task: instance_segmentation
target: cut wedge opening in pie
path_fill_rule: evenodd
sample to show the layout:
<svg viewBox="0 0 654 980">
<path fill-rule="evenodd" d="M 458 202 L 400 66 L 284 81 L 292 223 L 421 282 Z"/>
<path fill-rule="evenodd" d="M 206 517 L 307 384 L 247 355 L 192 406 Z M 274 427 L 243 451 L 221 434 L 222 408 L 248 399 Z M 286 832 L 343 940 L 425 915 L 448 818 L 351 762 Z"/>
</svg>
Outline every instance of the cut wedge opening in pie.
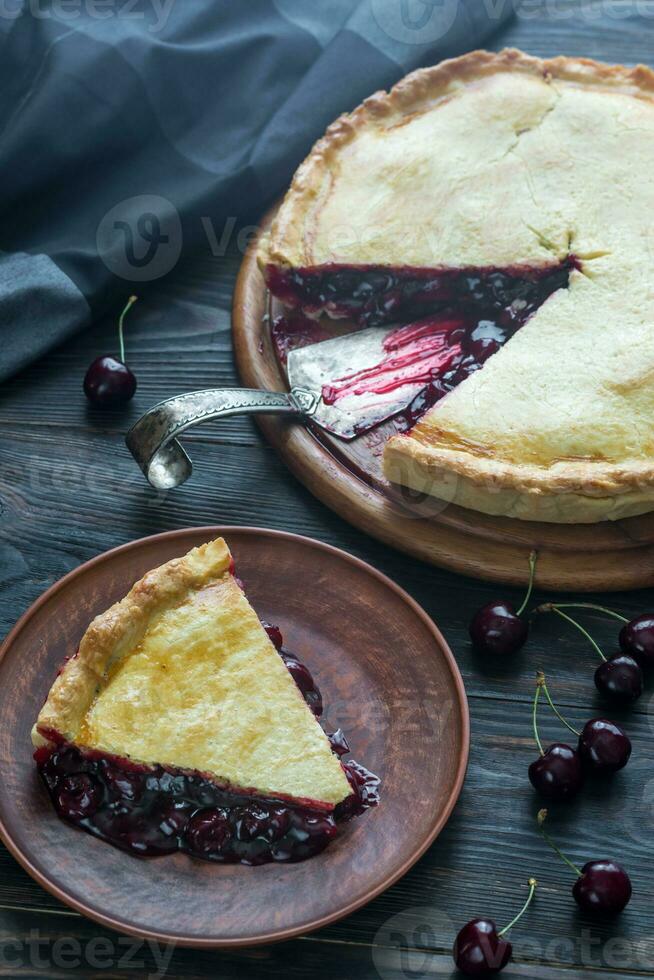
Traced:
<svg viewBox="0 0 654 980">
<path fill-rule="evenodd" d="M 337 824 L 377 802 L 378 779 L 354 761 L 341 762 L 340 756 L 349 751 L 342 733 L 327 737 L 316 718 L 322 711 L 322 698 L 307 668 L 283 648 L 280 629 L 260 622 L 233 573 L 233 564 L 227 544 L 219 538 L 146 574 L 122 600 L 91 622 L 76 654 L 67 661 L 54 683 L 32 733 L 36 761 L 59 816 L 132 853 L 151 855 L 181 850 L 215 861 L 253 863 L 302 860 L 322 850 L 337 833 Z"/>
<path fill-rule="evenodd" d="M 359 326 L 437 318 L 460 322 L 452 340 L 452 358 L 437 358 L 424 392 L 407 417 L 411 428 L 386 442 L 384 468 L 391 481 L 485 513 L 552 522 L 591 522 L 630 516 L 654 509 L 654 291 L 652 285 L 654 178 L 654 72 L 642 66 L 631 69 L 564 57 L 544 61 L 507 49 L 497 54 L 478 51 L 411 74 L 388 93 L 380 92 L 334 123 L 304 162 L 259 249 L 258 260 L 271 292 L 288 306 L 309 316 L 346 317 Z"/>
</svg>

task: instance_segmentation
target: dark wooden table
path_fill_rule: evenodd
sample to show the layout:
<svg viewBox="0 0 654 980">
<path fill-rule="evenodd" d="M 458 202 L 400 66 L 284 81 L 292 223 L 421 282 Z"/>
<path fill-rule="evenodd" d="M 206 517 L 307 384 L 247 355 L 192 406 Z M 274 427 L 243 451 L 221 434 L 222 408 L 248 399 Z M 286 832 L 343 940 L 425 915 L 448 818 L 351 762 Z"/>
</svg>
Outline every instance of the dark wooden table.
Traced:
<svg viewBox="0 0 654 980">
<path fill-rule="evenodd" d="M 435 619 L 453 648 L 467 685 L 472 719 L 472 747 L 467 782 L 451 822 L 431 850 L 400 883 L 355 915 L 325 930 L 284 945 L 227 954 L 154 948 L 104 930 L 65 908 L 33 882 L 4 850 L 0 850 L 0 975 L 38 977 L 163 975 L 186 977 L 313 977 L 401 980 L 452 974 L 450 947 L 457 928 L 475 914 L 488 914 L 504 925 L 523 901 L 529 874 L 540 881 L 536 904 L 514 933 L 515 961 L 504 977 L 603 979 L 654 976 L 654 889 L 651 854 L 654 831 L 654 753 L 648 691 L 632 711 L 612 716 L 625 721 L 634 744 L 633 761 L 613 782 L 590 784 L 576 804 L 552 809 L 552 831 L 576 862 L 609 855 L 626 864 L 635 885 L 632 904 L 616 923 L 600 927 L 578 915 L 570 894 L 572 876 L 545 846 L 535 831 L 536 799 L 527 780 L 527 765 L 536 756 L 529 721 L 535 669 L 547 669 L 554 695 L 575 725 L 605 710 L 596 699 L 592 679 L 594 652 L 560 622 L 538 621 L 523 654 L 507 662 L 476 657 L 466 635 L 471 612 L 500 592 L 515 600 L 517 595 L 420 564 L 371 540 L 336 517 L 293 480 L 249 420 L 225 421 L 191 435 L 196 469 L 193 480 L 174 493 L 159 496 L 147 488 L 124 448 L 123 435 L 130 422 L 157 400 L 184 390 L 237 383 L 230 345 L 230 299 L 240 256 L 234 240 L 226 256 L 213 256 L 209 248 L 150 291 L 131 314 L 127 338 L 130 362 L 140 378 L 138 394 L 127 412 L 101 414 L 88 410 L 80 388 L 85 368 L 97 353 L 116 349 L 115 323 L 103 322 L 6 385 L 0 407 L 1 451 L 0 624 L 6 629 L 53 582 L 80 563 L 113 546 L 160 530 L 200 524 L 249 524 L 297 531 L 340 546 L 372 563 L 405 587 Z M 531 4 L 494 45 L 515 44 L 536 55 L 575 54 L 627 62 L 654 60 L 654 3 L 573 4 Z M 631 616 L 653 604 L 650 593 L 604 596 L 604 602 Z M 594 614 L 586 619 L 608 650 L 615 645 L 615 628 Z M 543 734 L 554 741 L 566 737 L 559 724 L 543 712 Z"/>
</svg>

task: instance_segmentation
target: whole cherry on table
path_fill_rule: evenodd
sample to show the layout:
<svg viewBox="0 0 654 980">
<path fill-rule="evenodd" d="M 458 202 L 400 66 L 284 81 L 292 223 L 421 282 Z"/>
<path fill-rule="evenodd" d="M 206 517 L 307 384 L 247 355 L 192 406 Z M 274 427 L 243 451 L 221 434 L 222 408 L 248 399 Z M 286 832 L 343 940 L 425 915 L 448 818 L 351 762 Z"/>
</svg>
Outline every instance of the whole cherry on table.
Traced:
<svg viewBox="0 0 654 980">
<path fill-rule="evenodd" d="M 488 918 L 477 918 L 470 921 L 460 930 L 454 942 L 453 957 L 455 964 L 459 970 L 469 976 L 476 977 L 487 976 L 500 971 L 509 963 L 512 955 L 512 945 L 504 936 L 522 917 L 531 903 L 537 886 L 537 879 L 529 878 L 529 891 L 527 899 L 519 914 L 506 926 L 498 931 L 495 922 Z"/>
<path fill-rule="evenodd" d="M 511 655 L 517 653 L 524 645 L 527 639 L 529 630 L 529 620 L 521 617 L 530 599 L 533 587 L 537 555 L 537 551 L 532 551 L 529 558 L 530 573 L 528 588 L 523 601 L 516 612 L 512 603 L 502 600 L 493 601 L 480 608 L 474 615 L 470 623 L 469 632 L 473 645 L 478 651 L 496 655 Z"/>
<path fill-rule="evenodd" d="M 529 766 L 529 778 L 535 789 L 546 799 L 559 801 L 573 799 L 582 787 L 584 780 L 584 770 L 590 770 L 602 774 L 611 774 L 625 767 L 631 755 L 632 748 L 630 740 L 623 729 L 617 723 L 601 718 L 595 718 L 588 721 L 580 732 L 569 723 L 556 707 L 551 697 L 543 671 L 538 671 L 532 718 L 534 737 L 541 756 Z M 576 749 L 564 743 L 555 743 L 543 750 L 538 730 L 537 713 L 541 691 L 545 696 L 550 707 L 562 724 L 579 739 Z"/>
<path fill-rule="evenodd" d="M 621 865 L 610 859 L 602 859 L 587 862 L 581 869 L 566 857 L 543 828 L 547 817 L 547 810 L 543 809 L 538 814 L 538 826 L 542 836 L 548 844 L 567 866 L 576 874 L 577 878 L 572 889 L 573 897 L 582 911 L 591 916 L 599 918 L 613 917 L 621 913 L 630 900 L 632 893 L 631 882 L 627 873 Z"/>
<path fill-rule="evenodd" d="M 136 377 L 125 362 L 125 353 L 123 331 L 124 317 L 138 299 L 133 294 L 129 299 L 120 316 L 118 326 L 120 353 L 120 360 L 112 355 L 102 355 L 92 362 L 85 375 L 83 386 L 86 397 L 95 407 L 117 407 L 125 404 L 134 396 L 137 386 Z"/>
</svg>

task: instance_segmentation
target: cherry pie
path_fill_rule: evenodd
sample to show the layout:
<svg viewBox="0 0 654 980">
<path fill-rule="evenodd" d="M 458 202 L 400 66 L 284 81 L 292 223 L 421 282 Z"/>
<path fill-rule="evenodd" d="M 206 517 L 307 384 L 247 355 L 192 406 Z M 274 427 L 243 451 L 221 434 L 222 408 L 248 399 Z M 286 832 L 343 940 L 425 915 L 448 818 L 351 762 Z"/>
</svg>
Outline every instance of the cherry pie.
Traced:
<svg viewBox="0 0 654 980">
<path fill-rule="evenodd" d="M 261 623 L 234 576 L 231 556 L 225 541 L 219 538 L 146 574 L 123 599 L 91 623 L 75 655 L 61 668 L 33 730 L 36 762 L 59 816 L 132 853 L 150 856 L 180 850 L 211 860 L 252 864 L 301 860 L 321 851 L 336 834 L 338 823 L 377 803 L 378 779 L 354 761 L 340 762 L 349 747 L 340 731 L 328 739 L 316 718 L 322 711 L 322 698 L 307 668 L 283 648 L 279 628 Z"/>
<path fill-rule="evenodd" d="M 269 289 L 285 303 L 311 316 L 347 317 L 362 325 L 437 317 L 464 321 L 453 357 L 435 368 L 421 403 L 426 412 L 408 432 L 392 437 L 385 447 L 385 471 L 393 481 L 485 513 L 551 522 L 592 522 L 631 516 L 654 509 L 654 250 L 654 72 L 644 67 L 628 68 L 563 57 L 543 61 L 512 49 L 497 54 L 479 51 L 409 75 L 389 93 L 379 92 L 331 126 L 299 169 L 258 255 Z M 495 340 L 479 354 L 470 335 L 481 326 Z"/>
</svg>

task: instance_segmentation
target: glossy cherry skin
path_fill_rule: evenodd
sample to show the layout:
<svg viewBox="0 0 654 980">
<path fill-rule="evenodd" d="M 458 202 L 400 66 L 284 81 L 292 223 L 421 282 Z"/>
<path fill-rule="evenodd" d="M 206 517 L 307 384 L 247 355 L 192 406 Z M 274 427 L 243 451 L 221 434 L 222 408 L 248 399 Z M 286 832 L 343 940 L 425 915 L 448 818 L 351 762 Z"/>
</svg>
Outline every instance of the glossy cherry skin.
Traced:
<svg viewBox="0 0 654 980">
<path fill-rule="evenodd" d="M 607 697 L 614 701 L 629 703 L 638 699 L 644 690 L 644 681 L 643 672 L 638 662 L 631 656 L 622 652 L 618 652 L 599 666 L 595 672 L 594 678 L 597 689 Z"/>
<path fill-rule="evenodd" d="M 280 651 L 283 645 L 283 637 L 280 629 L 277 625 L 271 624 L 266 621 L 262 620 L 261 623 L 269 638 L 277 650 Z"/>
<path fill-rule="evenodd" d="M 582 731 L 579 740 L 578 748 L 582 761 L 595 771 L 605 773 L 613 773 L 623 768 L 629 760 L 632 749 L 630 740 L 622 728 L 617 724 L 606 719 L 596 718 L 587 722 Z"/>
<path fill-rule="evenodd" d="M 586 914 L 599 917 L 610 917 L 618 915 L 627 905 L 632 895 L 632 886 L 626 871 L 616 862 L 609 860 L 596 860 L 585 864 L 582 869 L 582 873 L 573 886 L 573 895 L 578 905 Z"/>
<path fill-rule="evenodd" d="M 480 608 L 472 618 L 469 629 L 470 636 L 474 646 L 479 651 L 497 655 L 510 655 L 518 652 L 526 641 L 528 634 L 528 622 L 517 615 L 512 604 L 501 601 L 494 601 Z"/>
<path fill-rule="evenodd" d="M 654 613 L 644 613 L 624 625 L 619 635 L 619 641 L 622 651 L 635 659 L 643 669 L 654 667 Z"/>
<path fill-rule="evenodd" d="M 489 919 L 478 918 L 470 921 L 461 929 L 456 938 L 453 949 L 453 958 L 458 970 L 470 976 L 488 976 L 503 969 L 510 960 L 512 953 L 512 944 L 498 935 L 495 923 Z"/>
<path fill-rule="evenodd" d="M 132 398 L 136 390 L 137 384 L 135 376 L 125 363 L 110 355 L 105 355 L 95 359 L 91 364 L 86 373 L 83 385 L 86 396 L 93 405 L 100 407 L 113 407 L 125 404 Z"/>
<path fill-rule="evenodd" d="M 583 785 L 584 777 L 582 762 L 579 753 L 571 747 L 563 743 L 554 743 L 545 750 L 544 755 L 535 760 L 529 767 L 528 773 L 530 781 L 538 793 L 546 799 L 556 801 L 571 800 L 579 791 Z"/>
</svg>

